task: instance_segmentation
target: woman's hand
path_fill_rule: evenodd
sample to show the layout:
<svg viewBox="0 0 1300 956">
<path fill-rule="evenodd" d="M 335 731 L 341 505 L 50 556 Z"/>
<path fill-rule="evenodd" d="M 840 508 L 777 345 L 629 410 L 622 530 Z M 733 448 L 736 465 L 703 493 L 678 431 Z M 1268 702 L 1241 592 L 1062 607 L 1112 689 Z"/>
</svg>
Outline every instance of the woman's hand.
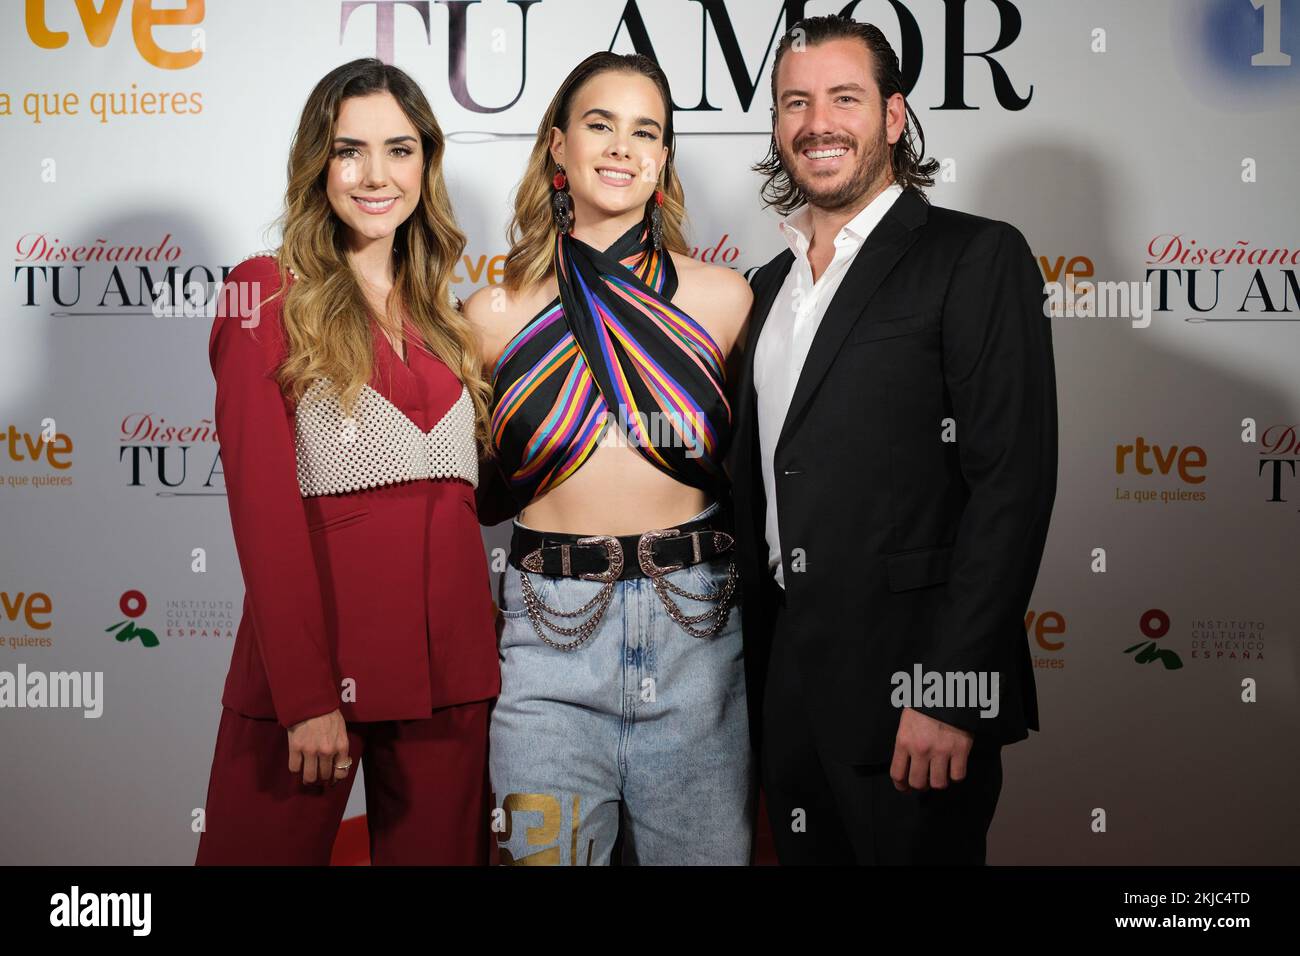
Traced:
<svg viewBox="0 0 1300 956">
<path fill-rule="evenodd" d="M 289 770 L 296 775 L 301 773 L 303 785 L 321 784 L 331 786 L 348 775 L 351 764 L 346 724 L 339 710 L 308 719 L 288 728 Z"/>
</svg>

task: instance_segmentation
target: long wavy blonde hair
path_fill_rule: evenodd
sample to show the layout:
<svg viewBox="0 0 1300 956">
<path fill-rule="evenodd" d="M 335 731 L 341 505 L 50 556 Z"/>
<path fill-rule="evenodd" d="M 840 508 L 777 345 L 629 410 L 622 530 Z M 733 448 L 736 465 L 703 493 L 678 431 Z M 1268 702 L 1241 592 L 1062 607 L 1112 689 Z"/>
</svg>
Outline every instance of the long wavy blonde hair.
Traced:
<svg viewBox="0 0 1300 956">
<path fill-rule="evenodd" d="M 689 255 L 684 233 L 685 212 L 683 188 L 676 173 L 672 99 L 667 78 L 656 62 L 641 54 L 618 54 L 602 51 L 590 55 L 574 68 L 559 87 L 539 124 L 536 139 L 523 176 L 516 190 L 513 216 L 507 230 L 507 240 L 510 245 L 504 268 L 503 285 L 512 292 L 545 280 L 553 270 L 553 256 L 557 230 L 551 209 L 553 180 L 558 168 L 550 153 L 549 145 L 552 127 L 567 132 L 575 94 L 586 81 L 603 72 L 623 72 L 644 75 L 655 83 L 662 97 L 666 119 L 664 139 L 669 152 L 662 174 L 663 205 L 661 209 L 663 244 L 666 249 Z"/>
<path fill-rule="evenodd" d="M 424 162 L 421 194 L 415 211 L 398 228 L 394 239 L 395 280 L 385 310 L 389 326 L 398 326 L 397 309 L 403 308 L 428 349 L 455 372 L 468 389 L 475 409 L 476 439 L 481 456 L 490 456 L 490 386 L 482 374 L 474 331 L 468 320 L 451 304 L 449 279 L 467 241 L 453 213 L 441 168 L 446 140 L 419 86 L 403 71 L 372 57 L 348 62 L 322 77 L 308 97 L 290 151 L 284 212 L 277 220 L 283 239 L 278 252 L 287 356 L 276 377 L 286 396 L 296 402 L 316 378 L 328 377 L 347 414 L 373 371 L 374 347 L 370 322 L 375 316 L 345 255 L 346 227 L 333 211 L 326 193 L 327 171 L 341 103 L 348 98 L 390 92 L 420 135 Z M 286 269 L 293 268 L 298 280 L 289 285 L 284 282 Z"/>
</svg>

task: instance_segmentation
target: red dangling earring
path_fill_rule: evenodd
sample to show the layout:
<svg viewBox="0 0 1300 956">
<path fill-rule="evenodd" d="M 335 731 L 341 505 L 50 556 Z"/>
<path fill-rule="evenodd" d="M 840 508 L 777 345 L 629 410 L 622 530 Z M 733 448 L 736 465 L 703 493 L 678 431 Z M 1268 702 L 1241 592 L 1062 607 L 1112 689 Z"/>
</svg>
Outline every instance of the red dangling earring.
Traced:
<svg viewBox="0 0 1300 956">
<path fill-rule="evenodd" d="M 570 231 L 573 221 L 573 207 L 571 197 L 565 189 L 568 182 L 563 167 L 557 165 L 557 171 L 553 178 L 552 207 L 553 221 L 555 226 L 560 233 L 565 234 Z"/>
<path fill-rule="evenodd" d="M 650 235 L 651 243 L 656 250 L 662 249 L 662 233 L 663 229 L 661 209 L 664 202 L 664 194 L 662 188 L 657 188 L 654 197 L 655 204 L 650 211 Z"/>
</svg>

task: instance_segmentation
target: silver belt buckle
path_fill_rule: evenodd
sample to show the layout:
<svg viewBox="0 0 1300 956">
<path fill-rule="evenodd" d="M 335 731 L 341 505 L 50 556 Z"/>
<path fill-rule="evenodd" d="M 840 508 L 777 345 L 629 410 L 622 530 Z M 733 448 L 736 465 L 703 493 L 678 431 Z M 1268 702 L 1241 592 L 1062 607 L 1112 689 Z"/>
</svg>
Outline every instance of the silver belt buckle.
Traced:
<svg viewBox="0 0 1300 956">
<path fill-rule="evenodd" d="M 648 577 L 654 578 L 681 569 L 685 565 L 677 564 L 666 566 L 660 566 L 655 563 L 652 553 L 653 543 L 657 540 L 680 536 L 680 531 L 676 528 L 646 531 L 638 538 L 637 552 L 639 565 L 644 574 Z"/>
<path fill-rule="evenodd" d="M 580 545 L 595 544 L 604 544 L 609 565 L 605 571 L 597 573 L 585 573 L 579 576 L 581 579 L 605 582 L 617 580 L 622 573 L 624 561 L 621 543 L 615 536 L 591 536 L 578 539 L 576 543 Z M 521 566 L 527 571 L 534 573 L 543 573 L 542 548 L 537 548 L 527 554 L 521 561 Z M 558 545 L 561 549 L 562 575 L 571 577 L 571 544 L 565 543 Z"/>
<path fill-rule="evenodd" d="M 604 582 L 606 583 L 618 580 L 622 573 L 624 565 L 624 558 L 621 543 L 616 536 L 598 535 L 581 538 L 576 544 L 604 544 L 609 565 L 604 572 L 596 573 L 585 573 L 580 575 L 580 579 Z"/>
</svg>

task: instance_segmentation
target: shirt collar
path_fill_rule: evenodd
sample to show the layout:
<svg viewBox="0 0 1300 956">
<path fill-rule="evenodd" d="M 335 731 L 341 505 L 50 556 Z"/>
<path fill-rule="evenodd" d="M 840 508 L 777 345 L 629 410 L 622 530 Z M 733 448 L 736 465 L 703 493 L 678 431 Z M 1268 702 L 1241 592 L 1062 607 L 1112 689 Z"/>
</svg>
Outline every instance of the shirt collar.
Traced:
<svg viewBox="0 0 1300 956">
<path fill-rule="evenodd" d="M 850 238 L 854 245 L 861 244 L 883 217 L 903 190 L 899 183 L 892 183 L 853 218 L 843 226 L 835 239 L 838 246 L 841 238 Z M 778 224 L 791 250 L 798 256 L 805 256 L 811 240 L 811 207 L 805 203 Z"/>
</svg>

